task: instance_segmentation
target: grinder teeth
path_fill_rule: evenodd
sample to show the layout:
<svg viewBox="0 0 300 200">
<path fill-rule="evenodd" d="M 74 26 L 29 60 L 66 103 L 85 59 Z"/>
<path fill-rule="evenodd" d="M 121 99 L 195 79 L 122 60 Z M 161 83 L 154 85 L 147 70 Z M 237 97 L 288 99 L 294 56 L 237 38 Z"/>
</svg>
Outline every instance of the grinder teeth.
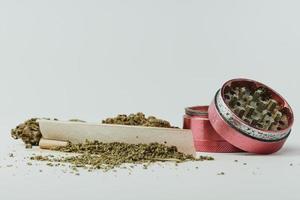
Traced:
<svg viewBox="0 0 300 200">
<path fill-rule="evenodd" d="M 288 119 L 287 115 L 282 112 L 282 108 L 276 100 L 272 99 L 265 88 L 258 88 L 253 91 L 246 87 L 234 87 L 236 88 L 231 88 L 224 94 L 225 102 L 232 110 L 237 116 L 247 123 L 257 128 L 265 130 L 270 130 L 275 131 L 284 129 L 288 127 Z"/>
</svg>

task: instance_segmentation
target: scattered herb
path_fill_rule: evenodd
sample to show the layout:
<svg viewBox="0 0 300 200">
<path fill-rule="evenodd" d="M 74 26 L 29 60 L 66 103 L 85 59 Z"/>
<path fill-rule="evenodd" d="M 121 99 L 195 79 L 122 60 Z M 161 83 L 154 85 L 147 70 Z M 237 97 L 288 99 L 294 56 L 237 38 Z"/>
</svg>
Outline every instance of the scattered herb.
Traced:
<svg viewBox="0 0 300 200">
<path fill-rule="evenodd" d="M 200 158 L 195 158 L 191 155 L 187 155 L 179 152 L 175 146 L 169 147 L 162 144 L 155 143 L 147 144 L 135 144 L 117 143 L 119 142 L 111 143 L 104 143 L 96 141 L 92 142 L 87 141 L 86 143 L 80 144 L 70 144 L 66 147 L 62 147 L 56 148 L 54 150 L 71 153 L 78 153 L 75 155 L 69 156 L 56 158 L 54 157 L 37 155 L 39 156 L 32 156 L 30 160 L 47 161 L 47 165 L 54 166 L 53 162 L 63 163 L 67 163 L 71 164 L 74 170 L 78 168 L 86 168 L 91 170 L 95 169 L 99 169 L 108 170 L 118 167 L 125 163 L 140 164 L 144 164 L 143 167 L 146 168 L 150 163 L 160 161 L 165 162 L 169 161 L 179 163 L 186 161 L 207 160 L 213 160 L 213 158 L 208 156 L 200 156 Z"/>
</svg>

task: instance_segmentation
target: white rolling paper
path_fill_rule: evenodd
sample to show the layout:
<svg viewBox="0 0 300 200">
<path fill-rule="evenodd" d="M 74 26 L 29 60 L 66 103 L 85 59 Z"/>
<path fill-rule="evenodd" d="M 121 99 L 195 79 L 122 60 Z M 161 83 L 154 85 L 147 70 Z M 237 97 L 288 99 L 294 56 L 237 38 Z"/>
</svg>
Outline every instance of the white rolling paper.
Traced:
<svg viewBox="0 0 300 200">
<path fill-rule="evenodd" d="M 61 141 L 69 141 L 73 143 L 82 143 L 87 140 L 91 141 L 96 140 L 106 143 L 115 142 L 122 142 L 132 144 L 144 143 L 147 144 L 154 142 L 160 143 L 169 146 L 177 146 L 178 151 L 182 152 L 186 154 L 191 154 L 195 156 L 195 150 L 193 141 L 193 137 L 191 131 L 186 129 L 164 128 L 122 125 L 89 123 L 76 122 L 66 121 L 44 120 L 39 120 L 39 124 L 42 135 L 44 139 L 54 140 Z"/>
</svg>

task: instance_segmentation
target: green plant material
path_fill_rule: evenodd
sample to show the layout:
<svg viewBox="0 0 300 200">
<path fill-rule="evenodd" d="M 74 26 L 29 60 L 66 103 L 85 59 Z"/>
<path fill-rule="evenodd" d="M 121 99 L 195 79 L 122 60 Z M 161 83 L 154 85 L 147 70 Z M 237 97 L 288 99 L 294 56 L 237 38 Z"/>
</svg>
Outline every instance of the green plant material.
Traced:
<svg viewBox="0 0 300 200">
<path fill-rule="evenodd" d="M 97 169 L 109 170 L 120 166 L 125 163 L 140 164 L 145 164 L 147 165 L 154 162 L 174 162 L 179 163 L 187 161 L 206 160 L 213 160 L 213 158 L 208 156 L 202 156 L 196 160 L 192 155 L 188 155 L 178 152 L 177 148 L 174 146 L 169 147 L 165 145 L 156 143 L 146 144 L 130 144 L 114 142 L 115 143 L 104 143 L 96 141 L 92 142 L 87 141 L 86 143 L 82 144 L 70 144 L 66 147 L 62 147 L 56 148 L 54 150 L 71 153 L 76 153 L 76 155 L 69 156 L 56 158 L 49 156 L 32 156 L 31 160 L 45 161 L 50 162 L 60 162 L 72 164 L 73 167 L 81 167 L 86 168 L 90 170 Z"/>
<path fill-rule="evenodd" d="M 26 148 L 31 148 L 32 145 L 38 145 L 40 140 L 40 139 L 42 136 L 40 131 L 38 121 L 37 123 L 38 118 L 33 118 L 28 120 L 23 123 L 19 124 L 16 128 L 11 130 L 11 135 L 14 139 L 18 139 L 21 138 L 24 142 L 26 146 Z"/>
<path fill-rule="evenodd" d="M 145 117 L 145 114 L 138 112 L 139 113 L 127 115 L 123 114 L 119 114 L 119 115 L 113 118 L 108 118 L 104 120 L 102 120 L 102 123 L 109 124 L 116 124 L 124 125 L 141 126 L 157 127 L 172 128 L 178 128 L 171 126 L 171 125 L 168 121 L 156 118 L 157 117 L 151 116 Z"/>
</svg>

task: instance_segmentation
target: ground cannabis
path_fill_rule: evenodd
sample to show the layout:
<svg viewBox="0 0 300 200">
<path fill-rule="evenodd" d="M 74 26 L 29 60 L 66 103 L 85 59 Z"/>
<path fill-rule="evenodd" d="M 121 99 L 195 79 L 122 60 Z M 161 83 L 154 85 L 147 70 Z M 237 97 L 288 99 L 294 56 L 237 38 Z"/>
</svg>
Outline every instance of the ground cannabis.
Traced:
<svg viewBox="0 0 300 200">
<path fill-rule="evenodd" d="M 23 123 L 19 124 L 16 128 L 11 130 L 11 135 L 14 139 L 18 139 L 21 138 L 25 144 L 26 146 L 26 148 L 31 148 L 33 144 L 34 145 L 38 145 L 41 137 L 42 137 L 37 120 L 38 120 L 37 118 L 33 118 L 28 120 Z"/>
<path fill-rule="evenodd" d="M 119 124 L 123 125 L 142 126 L 159 127 L 170 128 L 174 128 L 169 122 L 165 120 L 159 119 L 153 116 L 150 116 L 146 117 L 144 113 L 139 112 L 135 114 L 125 115 L 127 114 L 120 114 L 113 118 L 108 118 L 104 120 L 102 120 L 102 123 L 109 124 Z"/>
<path fill-rule="evenodd" d="M 90 170 L 97 169 L 109 170 L 120 166 L 125 163 L 137 164 L 148 164 L 159 161 L 163 162 L 168 161 L 179 163 L 186 161 L 207 160 L 213 160 L 213 158 L 208 156 L 200 156 L 200 158 L 195 159 L 192 155 L 188 155 L 178 152 L 177 148 L 174 146 L 169 147 L 165 145 L 156 143 L 146 144 L 129 144 L 116 142 L 112 143 L 104 143 L 96 141 L 91 142 L 87 142 L 83 144 L 70 144 L 66 147 L 62 147 L 56 148 L 54 150 L 71 153 L 76 153 L 78 154 L 69 156 L 56 158 L 57 157 L 45 156 L 37 155 L 30 158 L 32 160 L 45 161 L 49 163 L 55 162 L 62 163 L 67 163 L 72 164 L 73 167 L 81 167 L 86 168 Z"/>
</svg>

